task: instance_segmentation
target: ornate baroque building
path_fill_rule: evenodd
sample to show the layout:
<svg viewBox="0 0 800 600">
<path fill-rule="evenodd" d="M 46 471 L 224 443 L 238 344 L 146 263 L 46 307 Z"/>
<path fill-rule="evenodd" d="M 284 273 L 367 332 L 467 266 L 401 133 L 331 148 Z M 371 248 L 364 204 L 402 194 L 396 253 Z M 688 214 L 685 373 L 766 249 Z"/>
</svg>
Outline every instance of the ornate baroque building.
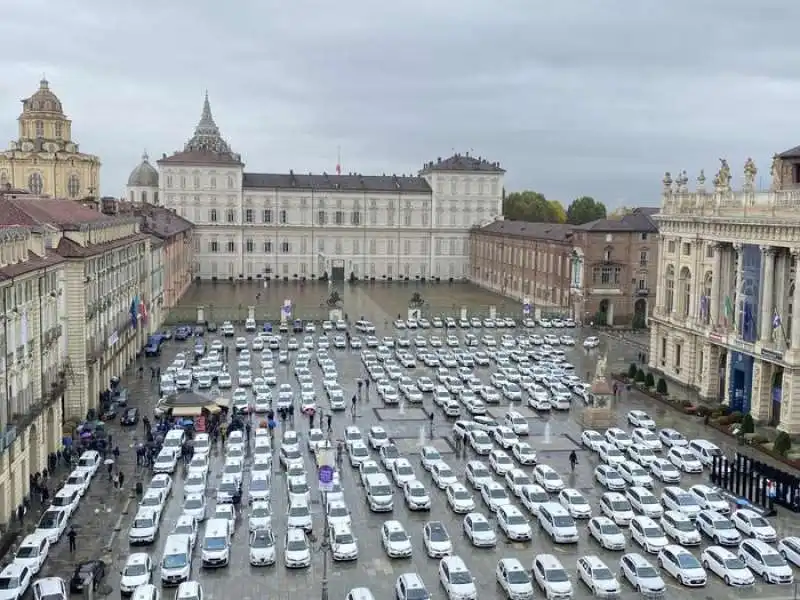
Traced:
<svg viewBox="0 0 800 600">
<path fill-rule="evenodd" d="M 717 398 L 763 422 L 771 423 L 794 435 L 800 432 L 800 295 L 797 278 L 800 253 L 800 147 L 774 156 L 770 191 L 755 189 L 757 169 L 749 158 L 744 167 L 743 188 L 733 190 L 731 170 L 724 159 L 710 189 L 701 170 L 696 189 L 690 192 L 686 172 L 664 178 L 661 212 L 655 217 L 660 226 L 659 281 L 655 311 L 651 319 L 650 366 L 683 384 L 697 389 L 703 398 Z"/>
<path fill-rule="evenodd" d="M 490 221 L 501 214 L 504 170 L 495 162 L 463 154 L 426 163 L 418 175 L 302 174 L 292 172 L 280 174 L 247 172 L 241 156 L 233 151 L 220 134 L 206 96 L 199 124 L 183 150 L 157 161 L 159 171 L 157 180 L 144 161 L 132 174 L 125 196 L 139 201 L 146 197 L 160 202 L 194 224 L 195 275 L 205 279 L 300 277 L 319 277 L 326 272 L 331 278 L 362 277 L 388 278 L 415 277 L 465 278 L 468 274 L 470 227 Z"/>
<path fill-rule="evenodd" d="M 8 149 L 0 154 L 0 186 L 29 190 L 32 194 L 80 200 L 89 197 L 99 197 L 99 176 L 101 163 L 98 157 L 80 152 L 78 144 L 72 139 L 71 122 L 64 114 L 60 100 L 50 89 L 47 81 L 43 79 L 38 90 L 29 98 L 22 100 L 23 110 L 18 119 L 19 125 L 18 139 L 11 142 Z"/>
</svg>

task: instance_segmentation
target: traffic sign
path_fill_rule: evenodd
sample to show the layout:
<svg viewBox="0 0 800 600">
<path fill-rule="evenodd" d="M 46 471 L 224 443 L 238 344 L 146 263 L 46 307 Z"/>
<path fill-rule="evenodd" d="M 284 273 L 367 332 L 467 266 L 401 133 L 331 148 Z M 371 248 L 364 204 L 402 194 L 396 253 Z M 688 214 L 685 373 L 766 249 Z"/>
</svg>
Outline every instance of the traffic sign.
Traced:
<svg viewBox="0 0 800 600">
<path fill-rule="evenodd" d="M 335 462 L 335 457 L 333 452 L 328 449 L 322 449 L 317 451 L 318 476 L 319 488 L 321 492 L 328 492 L 333 491 L 333 486 L 335 470 L 334 466 Z"/>
<path fill-rule="evenodd" d="M 523 314 L 528 316 L 531 312 L 531 304 L 529 298 L 525 298 L 523 301 Z"/>
</svg>

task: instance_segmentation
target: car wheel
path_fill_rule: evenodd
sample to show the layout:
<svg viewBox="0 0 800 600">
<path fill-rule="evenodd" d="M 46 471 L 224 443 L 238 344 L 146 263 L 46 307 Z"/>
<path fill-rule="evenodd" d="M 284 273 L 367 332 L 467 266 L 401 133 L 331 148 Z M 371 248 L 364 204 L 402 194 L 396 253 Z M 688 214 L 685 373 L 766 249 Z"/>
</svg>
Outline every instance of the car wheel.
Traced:
<svg viewBox="0 0 800 600">
<path fill-rule="evenodd" d="M 662 569 L 664 568 L 664 564 L 662 559 L 660 557 L 658 560 L 658 566 Z"/>
<path fill-rule="evenodd" d="M 682 575 L 679 574 L 677 577 L 677 582 L 683 586 L 684 584 Z"/>
<path fill-rule="evenodd" d="M 709 564 L 707 560 L 705 562 L 704 560 L 702 564 L 704 568 L 704 569 L 708 570 L 709 568 Z"/>
<path fill-rule="evenodd" d="M 724 578 L 724 583 L 728 586 L 730 586 L 730 580 L 728 576 L 726 575 Z"/>
<path fill-rule="evenodd" d="M 718 545 L 720 544 L 720 540 L 718 536 L 715 535 L 713 538 L 714 543 Z"/>
</svg>

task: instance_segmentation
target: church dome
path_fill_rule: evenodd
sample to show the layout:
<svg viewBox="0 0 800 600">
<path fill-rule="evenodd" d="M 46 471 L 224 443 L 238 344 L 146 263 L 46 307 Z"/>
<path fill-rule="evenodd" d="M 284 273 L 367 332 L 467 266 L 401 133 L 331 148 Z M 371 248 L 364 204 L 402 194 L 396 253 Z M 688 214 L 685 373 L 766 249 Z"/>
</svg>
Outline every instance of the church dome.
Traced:
<svg viewBox="0 0 800 600">
<path fill-rule="evenodd" d="M 127 185 L 130 187 L 148 187 L 157 188 L 159 184 L 159 176 L 158 172 L 149 162 L 148 155 L 145 153 L 142 157 L 142 161 L 130 174 Z"/>
<path fill-rule="evenodd" d="M 63 111 L 61 103 L 59 99 L 49 88 L 49 84 L 46 79 L 42 79 L 38 90 L 29 98 L 23 100 L 23 113 L 42 112 L 58 113 L 63 115 Z"/>
</svg>

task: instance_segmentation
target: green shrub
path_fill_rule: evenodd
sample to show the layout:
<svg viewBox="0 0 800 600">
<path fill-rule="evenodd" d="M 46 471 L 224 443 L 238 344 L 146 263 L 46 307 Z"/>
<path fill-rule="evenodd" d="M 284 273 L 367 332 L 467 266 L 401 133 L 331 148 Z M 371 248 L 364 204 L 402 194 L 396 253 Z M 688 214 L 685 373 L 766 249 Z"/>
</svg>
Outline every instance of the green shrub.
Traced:
<svg viewBox="0 0 800 600">
<path fill-rule="evenodd" d="M 638 368 L 635 377 L 635 381 L 638 383 L 643 383 L 645 380 L 645 375 L 644 371 L 640 368 Z"/>
<path fill-rule="evenodd" d="M 667 395 L 668 394 L 666 381 L 665 382 L 664 378 L 659 378 L 658 383 L 657 381 L 656 391 L 661 394 L 663 395 Z"/>
<path fill-rule="evenodd" d="M 782 456 L 786 456 L 791 449 L 791 440 L 789 436 L 786 432 L 781 431 L 778 434 L 773 445 L 775 452 Z"/>
<path fill-rule="evenodd" d="M 628 370 L 628 376 L 630 379 L 634 379 L 638 370 L 638 368 L 636 364 L 635 363 L 631 363 Z"/>
<path fill-rule="evenodd" d="M 652 373 L 647 373 L 645 380 L 645 385 L 649 388 L 653 388 L 655 385 L 655 381 L 654 377 Z"/>
<path fill-rule="evenodd" d="M 749 434 L 755 432 L 755 425 L 752 417 L 750 413 L 744 415 L 742 421 L 742 425 L 741 432 L 744 434 Z"/>
<path fill-rule="evenodd" d="M 743 418 L 743 414 L 739 411 L 732 411 L 734 412 L 730 412 L 727 416 L 731 418 L 731 422 L 734 423 L 741 423 Z"/>
</svg>

